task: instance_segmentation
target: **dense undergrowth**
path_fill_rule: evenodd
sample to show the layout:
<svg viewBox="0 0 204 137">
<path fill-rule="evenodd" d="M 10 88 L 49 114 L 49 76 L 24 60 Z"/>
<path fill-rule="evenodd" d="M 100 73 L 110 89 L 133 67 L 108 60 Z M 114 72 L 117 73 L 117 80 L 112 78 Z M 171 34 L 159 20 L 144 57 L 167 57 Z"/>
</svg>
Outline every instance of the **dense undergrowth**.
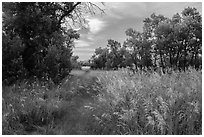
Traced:
<svg viewBox="0 0 204 137">
<path fill-rule="evenodd" d="M 95 77 L 91 76 L 71 76 L 66 79 L 59 85 L 55 85 L 50 81 L 43 83 L 37 80 L 20 82 L 10 86 L 2 86 L 2 105 L 2 130 L 3 134 L 107 134 L 154 134 L 202 134 L 202 72 L 191 69 L 185 72 L 173 72 L 169 74 L 160 75 L 156 72 L 152 73 L 139 73 L 133 74 L 126 70 L 102 72 Z"/>
</svg>

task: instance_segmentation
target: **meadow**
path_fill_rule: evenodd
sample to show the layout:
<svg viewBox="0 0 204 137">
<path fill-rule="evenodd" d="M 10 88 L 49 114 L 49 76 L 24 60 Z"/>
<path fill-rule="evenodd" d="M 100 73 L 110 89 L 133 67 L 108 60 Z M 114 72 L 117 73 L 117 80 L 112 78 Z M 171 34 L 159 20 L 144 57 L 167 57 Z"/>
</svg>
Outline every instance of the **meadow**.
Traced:
<svg viewBox="0 0 204 137">
<path fill-rule="evenodd" d="M 170 74 L 165 74 L 161 75 L 156 72 L 146 73 L 142 72 L 138 72 L 134 74 L 130 71 L 126 69 L 122 69 L 118 71 L 102 71 L 98 70 L 94 71 L 86 72 L 79 70 L 72 71 L 70 76 L 63 80 L 62 84 L 56 85 L 49 79 L 45 82 L 41 82 L 36 79 L 22 81 L 10 86 L 2 86 L 2 134 L 37 134 L 46 135 L 50 134 L 55 135 L 143 135 L 198 135 L 202 134 L 202 72 L 193 69 L 183 72 L 175 71 Z"/>
</svg>

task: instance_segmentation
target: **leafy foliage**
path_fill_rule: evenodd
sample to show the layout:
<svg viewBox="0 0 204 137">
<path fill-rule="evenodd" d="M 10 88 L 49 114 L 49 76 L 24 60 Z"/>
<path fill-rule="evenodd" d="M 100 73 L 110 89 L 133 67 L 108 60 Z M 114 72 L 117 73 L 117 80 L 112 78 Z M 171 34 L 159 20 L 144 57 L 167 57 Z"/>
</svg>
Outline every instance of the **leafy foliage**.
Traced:
<svg viewBox="0 0 204 137">
<path fill-rule="evenodd" d="M 127 29 L 125 32 L 128 38 L 124 41 L 123 45 L 116 41 L 109 39 L 107 47 L 99 50 L 107 51 L 105 55 L 104 52 L 97 53 L 98 49 L 96 49 L 95 53 L 92 57 L 92 65 L 96 68 L 102 68 L 115 69 L 123 67 L 133 67 L 133 65 L 135 69 L 140 69 L 145 70 L 145 68 L 156 68 L 160 67 L 164 70 L 165 69 L 185 70 L 189 67 L 200 69 L 202 64 L 201 61 L 202 51 L 201 53 L 202 41 L 202 19 L 200 13 L 194 8 L 187 7 L 179 14 L 175 14 L 171 19 L 167 18 L 162 15 L 157 15 L 153 13 L 149 18 L 144 19 L 143 32 L 139 32 L 131 28 Z"/>
<path fill-rule="evenodd" d="M 72 67 L 71 64 L 72 49 L 74 46 L 74 40 L 79 39 L 79 35 L 76 30 L 70 29 L 73 24 L 83 26 L 84 23 L 86 23 L 85 17 L 83 13 L 89 13 L 94 14 L 96 11 L 96 9 L 102 12 L 103 10 L 96 5 L 91 3 L 71 2 L 9 2 L 2 4 L 3 14 L 3 54 L 4 58 L 3 61 L 3 80 L 8 82 L 6 83 L 11 83 L 15 81 L 20 78 L 21 73 L 28 77 L 37 77 L 40 79 L 50 77 L 56 82 L 60 82 L 70 71 Z M 11 69 L 10 66 L 15 66 L 15 69 Z M 51 63 L 51 60 L 55 62 Z"/>
<path fill-rule="evenodd" d="M 11 36 L 7 35 L 4 33 L 3 32 L 2 45 L 2 77 L 3 83 L 4 83 L 8 84 L 13 82 L 25 76 L 26 72 L 26 71 L 23 66 L 23 62 L 21 54 L 22 50 L 23 52 L 24 47 L 19 37 L 15 36 L 12 39 Z"/>
<path fill-rule="evenodd" d="M 71 62 L 73 69 L 80 69 L 80 66 L 81 68 L 79 61 L 78 63 L 79 56 L 72 56 L 71 58 Z"/>
</svg>

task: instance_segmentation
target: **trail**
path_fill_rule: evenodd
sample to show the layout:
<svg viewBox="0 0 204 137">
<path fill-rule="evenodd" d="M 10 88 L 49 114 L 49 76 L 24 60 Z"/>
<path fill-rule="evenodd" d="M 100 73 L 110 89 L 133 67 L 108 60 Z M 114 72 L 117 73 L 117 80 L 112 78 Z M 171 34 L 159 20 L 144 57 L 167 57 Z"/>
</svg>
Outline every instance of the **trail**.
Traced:
<svg viewBox="0 0 204 137">
<path fill-rule="evenodd" d="M 96 96 L 98 91 L 97 86 L 100 88 L 99 86 L 101 86 L 96 82 L 97 78 L 96 76 L 92 76 L 90 72 L 85 72 L 77 75 L 72 75 L 66 80 L 62 86 L 62 88 L 67 88 L 72 91 L 74 95 L 72 97 L 68 102 L 69 106 L 67 108 L 69 111 L 67 115 L 65 116 L 63 121 L 58 125 L 61 125 L 60 130 L 64 132 L 62 133 L 57 133 L 60 134 L 68 134 L 72 135 L 77 134 L 88 134 L 83 132 L 87 130 L 83 129 L 86 128 L 89 121 L 90 116 L 91 116 L 89 111 L 91 111 L 87 109 L 87 106 L 92 106 L 95 102 Z"/>
</svg>

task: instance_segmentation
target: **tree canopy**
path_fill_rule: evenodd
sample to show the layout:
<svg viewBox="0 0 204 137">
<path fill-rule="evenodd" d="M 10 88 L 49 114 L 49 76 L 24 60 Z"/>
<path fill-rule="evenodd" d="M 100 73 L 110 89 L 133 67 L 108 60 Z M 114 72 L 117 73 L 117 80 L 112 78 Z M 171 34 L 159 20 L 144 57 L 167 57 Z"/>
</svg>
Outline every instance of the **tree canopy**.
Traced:
<svg viewBox="0 0 204 137">
<path fill-rule="evenodd" d="M 91 59 L 93 68 L 102 68 L 113 69 L 123 67 L 133 67 L 142 69 L 146 68 L 153 69 L 160 67 L 164 70 L 168 68 L 179 70 L 186 70 L 189 66 L 197 69 L 201 68 L 202 64 L 201 58 L 202 52 L 202 19 L 201 15 L 195 8 L 187 7 L 180 13 L 175 14 L 172 18 L 168 18 L 162 15 L 157 15 L 154 13 L 149 17 L 144 19 L 143 24 L 143 32 L 140 32 L 132 28 L 126 29 L 125 33 L 127 37 L 123 44 L 120 43 L 114 40 L 108 40 L 108 44 L 107 47 L 96 49 L 95 53 Z M 100 49 L 101 52 L 98 52 Z"/>
<path fill-rule="evenodd" d="M 98 8 L 100 10 L 98 6 L 91 3 L 73 2 L 7 2 L 2 3 L 3 17 L 3 27 L 2 31 L 3 35 L 3 41 L 2 45 L 3 49 L 3 80 L 13 79 L 14 80 L 24 75 L 29 76 L 35 76 L 39 78 L 48 77 L 52 79 L 57 82 L 64 78 L 70 72 L 71 68 L 71 63 L 72 49 L 74 46 L 74 40 L 80 37 L 79 33 L 71 28 L 70 25 L 82 25 L 87 22 L 85 22 L 85 14 L 90 13 L 94 13 L 95 8 Z M 13 68 L 10 66 L 16 66 Z M 68 23 L 70 26 L 67 26 Z"/>
</svg>

